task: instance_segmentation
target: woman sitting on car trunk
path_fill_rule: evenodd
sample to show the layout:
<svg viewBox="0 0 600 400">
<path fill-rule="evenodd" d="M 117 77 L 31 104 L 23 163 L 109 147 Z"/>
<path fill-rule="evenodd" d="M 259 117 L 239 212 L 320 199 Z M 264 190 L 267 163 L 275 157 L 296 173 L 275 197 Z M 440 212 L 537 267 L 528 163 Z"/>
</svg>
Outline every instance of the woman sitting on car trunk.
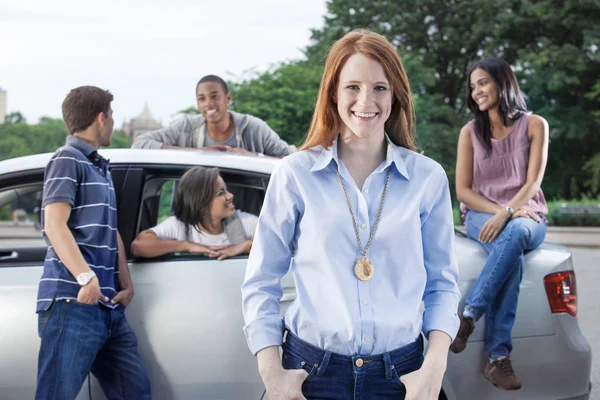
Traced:
<svg viewBox="0 0 600 400">
<path fill-rule="evenodd" d="M 509 65 L 501 59 L 487 59 L 479 62 L 471 69 L 467 84 L 467 104 L 475 118 L 461 129 L 458 145 L 456 176 L 456 188 L 468 236 L 480 242 L 489 254 L 487 260 L 466 301 L 458 334 L 449 349 L 456 353 L 463 351 L 478 319 L 486 314 L 486 332 L 485 343 L 487 358 L 484 374 L 494 385 L 507 390 L 519 389 L 521 384 L 515 375 L 509 355 L 512 349 L 511 331 L 514 324 L 523 269 L 523 255 L 525 251 L 534 249 L 543 242 L 546 232 L 545 216 L 547 209 L 541 186 L 548 155 L 549 130 L 547 122 L 541 117 L 528 112 L 516 78 Z"/>
<path fill-rule="evenodd" d="M 149 258 L 176 252 L 184 252 L 197 253 L 221 260 L 249 252 L 258 218 L 252 214 L 236 210 L 233 201 L 233 195 L 229 192 L 217 168 L 193 167 L 185 173 L 177 185 L 174 207 L 174 215 L 154 227 L 140 233 L 131 245 L 132 255 Z"/>
</svg>

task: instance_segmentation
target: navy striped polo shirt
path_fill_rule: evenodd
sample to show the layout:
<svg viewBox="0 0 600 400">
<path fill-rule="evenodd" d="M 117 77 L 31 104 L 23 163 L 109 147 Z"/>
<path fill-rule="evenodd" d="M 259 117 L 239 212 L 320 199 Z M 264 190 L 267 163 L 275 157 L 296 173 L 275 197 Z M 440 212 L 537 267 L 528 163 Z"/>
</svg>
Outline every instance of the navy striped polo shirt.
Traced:
<svg viewBox="0 0 600 400">
<path fill-rule="evenodd" d="M 42 226 L 44 226 L 44 208 L 50 204 L 59 202 L 71 204 L 72 208 L 67 224 L 85 260 L 98 277 L 102 293 L 109 298 L 109 302 L 100 303 L 113 309 L 119 305 L 112 305 L 110 301 L 116 294 L 118 286 L 118 257 L 116 197 L 112 180 L 108 167 L 109 161 L 101 157 L 93 146 L 76 136 L 68 135 L 65 146 L 58 149 L 46 166 L 44 181 L 42 208 Z M 48 309 L 54 300 L 76 300 L 80 287 L 75 278 L 62 263 L 44 231 L 43 236 L 48 246 L 38 292 L 37 312 Z"/>
</svg>

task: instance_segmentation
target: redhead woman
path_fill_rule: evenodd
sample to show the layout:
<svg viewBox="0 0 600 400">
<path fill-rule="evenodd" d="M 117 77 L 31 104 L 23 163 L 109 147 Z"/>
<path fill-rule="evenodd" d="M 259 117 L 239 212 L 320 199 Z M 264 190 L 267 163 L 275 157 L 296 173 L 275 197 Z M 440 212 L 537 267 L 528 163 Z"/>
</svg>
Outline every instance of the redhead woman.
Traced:
<svg viewBox="0 0 600 400">
<path fill-rule="evenodd" d="M 497 387 L 509 390 L 517 390 L 522 386 L 515 374 L 510 357 L 512 347 L 511 332 L 515 319 L 523 267 L 523 252 L 535 249 L 543 242 L 546 232 L 545 216 L 548 210 L 541 187 L 548 156 L 549 128 L 543 117 L 528 112 L 515 75 L 507 63 L 499 59 L 487 59 L 474 64 L 468 76 L 466 102 L 474 119 L 461 129 L 458 145 L 456 175 L 456 188 L 468 236 L 480 242 L 489 255 L 478 278 L 466 299 L 464 310 L 460 314 L 460 329 L 450 349 L 457 354 L 463 351 L 477 321 L 485 314 L 487 331 L 485 336 L 486 360 L 484 375 Z"/>
<path fill-rule="evenodd" d="M 259 371 L 271 400 L 292 399 L 408 399 L 437 400 L 446 366 L 448 348 L 458 329 L 457 309 L 460 297 L 457 285 L 457 269 L 453 247 L 453 224 L 448 183 L 445 172 L 438 163 L 414 151 L 413 102 L 407 75 L 395 48 L 382 36 L 365 30 L 349 32 L 335 43 L 328 54 L 311 127 L 301 151 L 284 158 L 272 176 L 259 221 L 242 291 L 245 333 L 250 349 L 257 357 Z M 281 279 L 291 268 L 296 284 L 296 298 L 282 318 L 278 301 L 283 297 Z M 423 357 L 424 336 L 429 342 L 427 354 Z"/>
</svg>

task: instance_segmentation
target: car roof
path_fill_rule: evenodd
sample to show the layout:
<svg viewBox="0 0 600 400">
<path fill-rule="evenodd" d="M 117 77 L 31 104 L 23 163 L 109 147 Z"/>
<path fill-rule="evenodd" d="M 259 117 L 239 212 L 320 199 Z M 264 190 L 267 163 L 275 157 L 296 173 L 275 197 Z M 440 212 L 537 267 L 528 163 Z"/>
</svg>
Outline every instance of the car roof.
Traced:
<svg viewBox="0 0 600 400">
<path fill-rule="evenodd" d="M 222 152 L 201 150 L 193 151 L 189 150 L 167 149 L 152 150 L 146 149 L 100 149 L 99 154 L 111 161 L 111 165 L 125 164 L 137 165 L 197 165 L 240 170 L 260 173 L 271 174 L 274 168 L 280 160 L 272 157 L 262 157 L 255 155 L 244 155 Z M 0 174 L 4 174 L 29 170 L 43 169 L 54 153 L 45 153 L 14 158 L 0 162 Z"/>
</svg>

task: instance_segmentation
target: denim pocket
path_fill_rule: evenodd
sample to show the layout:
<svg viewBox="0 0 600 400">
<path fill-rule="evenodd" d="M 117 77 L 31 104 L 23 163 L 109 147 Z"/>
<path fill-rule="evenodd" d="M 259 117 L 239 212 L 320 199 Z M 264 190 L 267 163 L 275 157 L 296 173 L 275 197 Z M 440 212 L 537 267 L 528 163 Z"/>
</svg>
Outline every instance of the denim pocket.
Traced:
<svg viewBox="0 0 600 400">
<path fill-rule="evenodd" d="M 313 378 L 317 371 L 318 367 L 318 363 L 312 363 L 284 351 L 282 358 L 282 364 L 285 370 L 297 369 L 301 369 L 305 370 L 308 374 L 304 381 L 306 382 Z"/>
<path fill-rule="evenodd" d="M 51 304 L 49 305 L 47 309 L 38 312 L 38 336 L 41 338 L 45 330 L 49 320 L 55 307 L 56 301 L 57 300 L 52 300 Z"/>
<path fill-rule="evenodd" d="M 416 353 L 410 357 L 392 365 L 392 372 L 394 377 L 399 381 L 402 386 L 404 386 L 400 379 L 401 376 L 408 374 L 417 370 L 421 368 L 424 358 L 422 353 Z"/>
<path fill-rule="evenodd" d="M 72 303 L 79 306 L 86 308 L 89 308 L 98 307 L 100 303 L 99 302 L 95 304 L 89 304 L 77 301 L 73 301 Z"/>
</svg>

